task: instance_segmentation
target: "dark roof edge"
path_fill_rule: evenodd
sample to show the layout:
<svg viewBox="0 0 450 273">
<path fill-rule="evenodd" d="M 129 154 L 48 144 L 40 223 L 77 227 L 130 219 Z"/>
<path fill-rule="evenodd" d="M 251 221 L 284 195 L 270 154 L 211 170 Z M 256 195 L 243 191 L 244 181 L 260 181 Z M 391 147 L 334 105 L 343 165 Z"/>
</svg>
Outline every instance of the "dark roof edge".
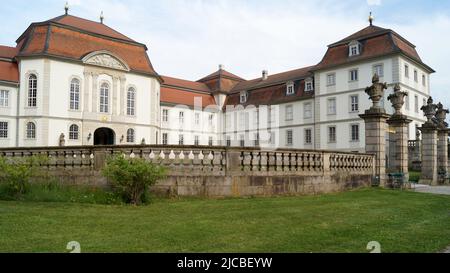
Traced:
<svg viewBox="0 0 450 273">
<path fill-rule="evenodd" d="M 189 88 L 175 85 L 167 84 L 163 82 L 161 85 L 161 88 L 167 87 L 168 88 L 178 89 L 178 90 L 191 92 L 196 93 L 201 93 L 207 95 L 211 95 L 211 91 L 204 91 L 202 90 Z"/>
</svg>

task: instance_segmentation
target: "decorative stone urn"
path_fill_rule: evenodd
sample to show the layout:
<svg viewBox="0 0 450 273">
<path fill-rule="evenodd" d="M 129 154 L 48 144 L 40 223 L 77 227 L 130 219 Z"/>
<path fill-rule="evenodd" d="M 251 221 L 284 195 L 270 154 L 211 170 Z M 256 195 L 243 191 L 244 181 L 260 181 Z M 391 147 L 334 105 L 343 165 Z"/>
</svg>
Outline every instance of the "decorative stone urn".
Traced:
<svg viewBox="0 0 450 273">
<path fill-rule="evenodd" d="M 400 90 L 400 85 L 398 84 L 397 83 L 394 87 L 394 93 L 390 95 L 389 95 L 387 99 L 391 102 L 395 111 L 394 115 L 402 115 L 401 110 L 405 102 L 405 97 L 409 95 L 407 93 Z"/>
<path fill-rule="evenodd" d="M 379 80 L 379 75 L 375 74 L 372 79 L 372 86 L 366 88 L 365 91 L 369 96 L 373 103 L 373 105 L 370 109 L 376 109 L 378 110 L 382 108 L 380 105 L 380 101 L 383 96 L 385 88 L 386 90 L 387 88 L 387 84 L 385 83 L 380 83 Z"/>
<path fill-rule="evenodd" d="M 424 105 L 419 109 L 423 111 L 425 116 L 427 117 L 427 121 L 426 123 L 430 125 L 434 125 L 433 121 L 432 123 L 432 118 L 436 115 L 437 105 L 435 104 L 433 104 L 433 100 L 430 96 L 427 102 L 427 105 Z"/>
<path fill-rule="evenodd" d="M 446 128 L 448 127 L 448 123 L 445 122 L 447 114 L 449 114 L 449 110 L 448 109 L 444 109 L 442 104 L 440 101 L 437 105 L 437 109 L 436 114 L 435 116 L 438 121 L 438 125 L 442 128 Z"/>
</svg>

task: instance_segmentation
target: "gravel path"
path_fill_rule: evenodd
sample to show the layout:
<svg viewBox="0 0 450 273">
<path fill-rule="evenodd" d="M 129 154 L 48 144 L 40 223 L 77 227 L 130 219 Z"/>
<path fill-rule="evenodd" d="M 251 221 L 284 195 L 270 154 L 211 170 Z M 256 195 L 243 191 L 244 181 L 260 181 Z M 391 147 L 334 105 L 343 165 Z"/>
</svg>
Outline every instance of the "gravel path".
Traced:
<svg viewBox="0 0 450 273">
<path fill-rule="evenodd" d="M 418 185 L 412 185 L 414 190 L 417 192 L 430 193 L 435 194 L 439 194 L 450 195 L 450 186 L 433 186 L 417 184 Z"/>
</svg>

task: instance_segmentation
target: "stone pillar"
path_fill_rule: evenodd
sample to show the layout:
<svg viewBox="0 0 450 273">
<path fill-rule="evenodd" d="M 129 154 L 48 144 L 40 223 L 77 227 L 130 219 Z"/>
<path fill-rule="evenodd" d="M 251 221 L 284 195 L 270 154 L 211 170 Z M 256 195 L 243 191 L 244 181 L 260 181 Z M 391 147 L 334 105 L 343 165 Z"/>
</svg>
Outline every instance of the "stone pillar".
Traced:
<svg viewBox="0 0 450 273">
<path fill-rule="evenodd" d="M 395 115 L 386 121 L 396 132 L 393 134 L 395 146 L 394 150 L 395 152 L 393 163 L 393 167 L 396 172 L 403 173 L 404 177 L 404 183 L 407 183 L 409 181 L 408 146 L 408 125 L 413 121 L 402 115 L 399 116 Z"/>
<path fill-rule="evenodd" d="M 448 172 L 448 129 L 439 129 L 438 132 L 437 155 L 438 157 L 438 173 L 446 174 L 447 176 Z"/>
<path fill-rule="evenodd" d="M 433 185 L 437 185 L 437 176 L 438 172 L 437 165 L 437 130 L 435 126 L 431 125 L 424 124 L 420 129 L 422 133 L 422 148 L 421 177 L 418 183 Z"/>
<path fill-rule="evenodd" d="M 419 181 L 422 184 L 437 185 L 438 172 L 437 165 L 437 124 L 433 119 L 436 113 L 437 105 L 433 103 L 433 99 L 430 97 L 428 100 L 427 105 L 422 106 L 421 109 L 424 113 L 427 118 L 427 122 L 424 123 L 420 129 L 422 133 L 422 142 L 421 146 L 422 152 L 421 173 L 421 177 Z"/>
<path fill-rule="evenodd" d="M 115 76 L 113 78 L 113 90 L 111 107 L 111 111 L 112 115 L 116 116 L 116 115 L 120 114 L 117 107 L 118 101 L 118 95 L 119 97 L 118 90 L 118 83 L 117 85 L 119 78 Z"/>
<path fill-rule="evenodd" d="M 89 72 L 84 72 L 84 85 L 83 108 L 83 112 L 90 112 L 89 108 L 90 96 L 90 91 L 91 93 L 90 87 L 90 83 L 91 73 Z"/>
<path fill-rule="evenodd" d="M 365 91 L 369 96 L 373 103 L 372 107 L 368 110 L 366 110 L 364 114 L 359 116 L 365 121 L 365 131 L 366 153 L 370 153 L 375 155 L 375 176 L 379 183 L 379 185 L 384 187 L 386 183 L 386 142 L 387 120 L 389 117 L 385 110 L 380 104 L 380 100 L 383 96 L 384 90 L 388 88 L 386 83 L 380 83 L 378 75 L 375 74 L 372 80 L 372 86 L 366 88 Z"/>
<path fill-rule="evenodd" d="M 404 104 L 404 99 L 407 95 L 407 93 L 400 90 L 400 85 L 396 84 L 394 88 L 394 93 L 388 96 L 388 99 L 392 104 L 395 111 L 391 118 L 387 122 L 395 131 L 392 135 L 394 142 L 394 150 L 393 167 L 395 171 L 403 174 L 404 178 L 403 183 L 409 182 L 408 149 L 408 135 L 409 125 L 412 121 L 402 114 L 401 110 Z"/>
</svg>

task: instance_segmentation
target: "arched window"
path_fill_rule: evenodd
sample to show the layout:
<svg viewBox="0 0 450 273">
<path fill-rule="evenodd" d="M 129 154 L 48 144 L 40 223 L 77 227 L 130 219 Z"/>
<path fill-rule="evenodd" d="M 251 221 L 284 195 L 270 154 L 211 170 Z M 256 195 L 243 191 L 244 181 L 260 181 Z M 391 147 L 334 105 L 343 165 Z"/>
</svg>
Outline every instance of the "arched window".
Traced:
<svg viewBox="0 0 450 273">
<path fill-rule="evenodd" d="M 127 132 L 127 143 L 134 143 L 135 141 L 135 133 L 134 129 L 128 129 Z"/>
<path fill-rule="evenodd" d="M 135 99 L 136 93 L 135 89 L 131 87 L 131 88 L 128 89 L 127 96 L 127 115 L 132 116 L 136 115 L 135 114 Z"/>
<path fill-rule="evenodd" d="M 77 79 L 72 79 L 70 86 L 70 109 L 73 110 L 79 110 L 80 98 L 80 81 Z"/>
<path fill-rule="evenodd" d="M 109 111 L 109 86 L 107 83 L 103 83 L 100 88 L 100 112 L 104 113 L 108 113 Z"/>
<path fill-rule="evenodd" d="M 31 122 L 28 122 L 26 128 L 26 138 L 29 139 L 35 139 L 36 137 L 36 127 L 35 123 Z"/>
<path fill-rule="evenodd" d="M 37 105 L 37 76 L 33 74 L 31 74 L 28 79 L 28 107 L 36 107 Z"/>
<path fill-rule="evenodd" d="M 72 140 L 78 140 L 79 138 L 79 126 L 75 124 L 74 124 L 70 126 L 69 131 L 69 139 Z"/>
</svg>

